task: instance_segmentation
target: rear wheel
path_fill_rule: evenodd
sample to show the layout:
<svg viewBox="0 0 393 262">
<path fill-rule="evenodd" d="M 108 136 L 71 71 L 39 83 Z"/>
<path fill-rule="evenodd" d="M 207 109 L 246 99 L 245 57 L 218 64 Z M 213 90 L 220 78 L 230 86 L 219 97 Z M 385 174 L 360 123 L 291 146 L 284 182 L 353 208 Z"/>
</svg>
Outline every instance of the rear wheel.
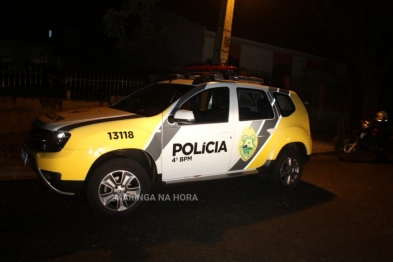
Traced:
<svg viewBox="0 0 393 262">
<path fill-rule="evenodd" d="M 150 181 L 146 172 L 137 162 L 127 159 L 114 159 L 100 165 L 92 174 L 87 186 L 86 193 L 88 201 L 93 210 L 99 214 L 112 217 L 124 217 L 142 208 L 147 202 L 141 200 L 148 200 L 151 188 Z"/>
<path fill-rule="evenodd" d="M 340 160 L 347 161 L 356 161 L 358 158 L 361 152 L 360 142 L 359 141 L 358 136 L 350 134 L 351 135 L 346 135 L 340 138 L 336 143 L 335 147 L 335 151 Z"/>
<path fill-rule="evenodd" d="M 273 186 L 274 186 L 281 191 L 289 191 L 295 188 L 300 181 L 303 169 L 303 159 L 297 150 L 290 149 L 284 149 L 279 155 L 275 161 L 275 165 L 273 171 L 269 175 L 269 179 Z"/>
</svg>

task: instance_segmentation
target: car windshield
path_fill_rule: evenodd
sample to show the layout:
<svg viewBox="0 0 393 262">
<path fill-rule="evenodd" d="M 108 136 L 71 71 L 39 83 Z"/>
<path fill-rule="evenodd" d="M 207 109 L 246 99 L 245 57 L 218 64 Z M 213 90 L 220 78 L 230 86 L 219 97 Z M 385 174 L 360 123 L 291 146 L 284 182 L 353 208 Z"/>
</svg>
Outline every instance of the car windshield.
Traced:
<svg viewBox="0 0 393 262">
<path fill-rule="evenodd" d="M 160 113 L 168 107 L 180 97 L 194 87 L 193 85 L 187 85 L 168 83 L 159 83 L 150 85 L 135 92 L 124 98 L 118 102 L 110 106 L 112 108 L 133 113 L 139 114 L 145 116 L 152 116 L 156 115 Z"/>
</svg>

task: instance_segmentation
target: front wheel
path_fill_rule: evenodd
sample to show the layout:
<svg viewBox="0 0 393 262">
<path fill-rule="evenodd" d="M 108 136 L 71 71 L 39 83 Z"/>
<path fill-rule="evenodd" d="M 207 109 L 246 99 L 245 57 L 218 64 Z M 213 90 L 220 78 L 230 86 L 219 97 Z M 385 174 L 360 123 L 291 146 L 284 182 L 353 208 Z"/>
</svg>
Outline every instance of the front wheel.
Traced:
<svg viewBox="0 0 393 262">
<path fill-rule="evenodd" d="M 361 152 L 360 142 L 358 136 L 350 134 L 342 137 L 337 141 L 335 147 L 335 151 L 340 160 L 347 161 L 356 161 L 358 158 Z"/>
<path fill-rule="evenodd" d="M 89 203 L 94 211 L 101 215 L 113 217 L 123 217 L 135 212 L 136 209 L 140 209 L 145 205 L 147 201 L 143 201 L 149 196 L 151 188 L 150 180 L 145 170 L 136 162 L 129 159 L 114 159 L 100 165 L 91 175 L 91 177 L 87 185 L 86 194 Z"/>
<path fill-rule="evenodd" d="M 269 180 L 275 187 L 281 191 L 289 191 L 296 187 L 299 182 L 300 181 L 303 169 L 303 159 L 297 150 L 290 149 L 285 149 L 280 153 L 275 162 L 274 170 L 269 175 Z"/>
</svg>

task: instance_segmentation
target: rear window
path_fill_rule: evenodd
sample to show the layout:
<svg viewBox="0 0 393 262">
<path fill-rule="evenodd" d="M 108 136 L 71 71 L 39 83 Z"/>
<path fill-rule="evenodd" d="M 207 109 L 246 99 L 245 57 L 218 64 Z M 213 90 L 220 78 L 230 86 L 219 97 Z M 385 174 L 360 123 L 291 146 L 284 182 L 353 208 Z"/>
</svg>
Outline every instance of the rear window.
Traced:
<svg viewBox="0 0 393 262">
<path fill-rule="evenodd" d="M 282 116 L 285 117 L 290 116 L 295 110 L 295 106 L 293 102 L 289 96 L 285 94 L 280 93 L 276 93 L 274 94 L 276 101 L 277 99 L 277 103 Z"/>
</svg>

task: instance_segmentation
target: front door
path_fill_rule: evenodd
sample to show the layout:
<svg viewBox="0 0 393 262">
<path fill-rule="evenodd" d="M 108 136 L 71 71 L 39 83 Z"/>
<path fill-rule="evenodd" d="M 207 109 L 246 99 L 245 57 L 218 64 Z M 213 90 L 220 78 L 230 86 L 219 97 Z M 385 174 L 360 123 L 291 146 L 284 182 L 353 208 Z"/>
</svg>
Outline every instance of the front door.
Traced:
<svg viewBox="0 0 393 262">
<path fill-rule="evenodd" d="M 194 124 L 181 124 L 165 125 L 163 129 L 163 142 L 164 144 L 162 164 L 162 178 L 164 181 L 218 174 L 224 173 L 228 170 L 232 145 L 232 140 L 234 127 L 232 122 L 229 122 L 230 103 L 229 102 L 230 95 L 228 87 L 220 87 L 203 90 L 180 105 L 180 109 L 185 109 L 193 112 L 195 119 Z"/>
</svg>

